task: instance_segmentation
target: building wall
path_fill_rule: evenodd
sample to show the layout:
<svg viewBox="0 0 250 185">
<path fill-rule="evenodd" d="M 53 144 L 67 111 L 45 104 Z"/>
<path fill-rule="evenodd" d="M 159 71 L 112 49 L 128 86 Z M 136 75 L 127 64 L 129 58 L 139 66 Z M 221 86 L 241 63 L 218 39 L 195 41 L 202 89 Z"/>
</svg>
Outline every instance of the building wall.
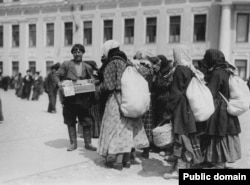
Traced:
<svg viewBox="0 0 250 185">
<path fill-rule="evenodd" d="M 10 0 L 4 2 L 0 9 L 0 25 L 4 25 L 4 47 L 0 49 L 0 61 L 3 61 L 4 70 L 3 68 L 4 75 L 12 75 L 12 61 L 19 61 L 20 65 L 20 72 L 24 73 L 28 67 L 28 61 L 36 61 L 36 67 L 44 77 L 46 74 L 46 61 L 62 62 L 71 59 L 70 47 L 64 47 L 64 33 L 63 26 L 65 21 L 72 21 L 80 27 L 74 31 L 73 43 L 83 43 L 83 20 L 93 20 L 93 34 L 92 45 L 85 46 L 86 50 L 84 57 L 85 60 L 96 60 L 100 66 L 100 58 L 102 54 L 101 47 L 103 40 L 103 20 L 108 19 L 113 19 L 113 38 L 121 43 L 121 49 L 125 51 L 130 58 L 133 56 L 137 49 L 144 48 L 149 49 L 156 54 L 163 54 L 172 60 L 172 49 L 180 43 L 173 44 L 169 43 L 169 17 L 173 15 L 181 15 L 181 42 L 191 47 L 193 59 L 201 59 L 208 48 L 219 48 L 221 4 L 216 0 L 125 0 L 120 0 L 116 1 L 108 0 L 97 0 L 93 1 L 83 0 L 73 0 L 69 1 L 57 0 L 52 2 L 47 0 L 34 1 L 28 0 L 19 0 L 21 1 L 13 4 Z M 194 14 L 207 14 L 207 19 L 206 42 L 193 42 L 193 30 Z M 154 44 L 145 44 L 146 26 L 146 17 L 157 16 L 157 42 Z M 135 18 L 135 33 L 133 45 L 125 45 L 123 40 L 124 34 L 124 19 L 129 17 Z M 242 45 L 233 43 L 232 48 L 232 58 L 245 57 L 249 61 L 249 43 Z M 34 48 L 28 48 L 28 24 L 36 22 L 37 28 L 37 46 Z M 46 47 L 45 41 L 46 37 L 46 23 L 55 23 L 55 43 L 54 47 Z M 11 26 L 14 24 L 20 24 L 20 48 L 12 48 L 11 43 Z M 235 25 L 235 13 L 245 7 L 233 6 L 232 21 L 232 25 Z M 235 26 L 232 27 L 232 38 L 235 33 Z"/>
</svg>

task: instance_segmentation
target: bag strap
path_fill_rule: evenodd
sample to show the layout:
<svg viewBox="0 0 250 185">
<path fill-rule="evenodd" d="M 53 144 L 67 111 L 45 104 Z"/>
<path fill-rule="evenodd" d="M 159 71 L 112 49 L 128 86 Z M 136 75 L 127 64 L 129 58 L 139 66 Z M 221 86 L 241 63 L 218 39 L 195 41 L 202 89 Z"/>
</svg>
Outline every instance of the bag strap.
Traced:
<svg viewBox="0 0 250 185">
<path fill-rule="evenodd" d="M 116 100 L 119 107 L 119 111 L 121 116 L 125 116 L 124 115 L 121 109 L 121 104 L 118 99 L 116 91 L 114 89 L 113 94 L 114 92 L 114 96 Z"/>
<path fill-rule="evenodd" d="M 224 95 L 220 92 L 219 93 L 223 99 L 224 99 L 227 104 L 229 103 L 229 102 Z"/>
</svg>

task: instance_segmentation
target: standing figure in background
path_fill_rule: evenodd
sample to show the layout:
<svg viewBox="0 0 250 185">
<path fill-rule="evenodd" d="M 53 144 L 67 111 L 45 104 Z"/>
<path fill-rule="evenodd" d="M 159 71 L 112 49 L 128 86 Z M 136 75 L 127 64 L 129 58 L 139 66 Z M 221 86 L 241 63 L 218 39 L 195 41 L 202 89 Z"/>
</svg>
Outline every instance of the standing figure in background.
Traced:
<svg viewBox="0 0 250 185">
<path fill-rule="evenodd" d="M 22 99 L 26 99 L 29 100 L 31 92 L 31 90 L 33 83 L 33 78 L 31 74 L 31 70 L 29 68 L 26 72 L 26 74 L 23 79 L 23 86 Z"/>
<path fill-rule="evenodd" d="M 18 73 L 16 76 L 15 83 L 15 88 L 16 92 L 15 93 L 17 97 L 21 97 L 22 93 L 23 86 L 23 82 L 22 73 Z"/>
<path fill-rule="evenodd" d="M 33 86 L 33 91 L 32 100 L 38 100 L 40 95 L 41 95 L 41 87 L 43 84 L 43 80 L 41 76 L 40 77 L 40 72 L 36 72 L 35 74 Z"/>
<path fill-rule="evenodd" d="M 8 76 L 4 76 L 2 79 L 2 86 L 5 91 L 7 91 L 9 87 L 10 83 L 10 77 Z"/>
<path fill-rule="evenodd" d="M 51 66 L 49 74 L 48 74 L 44 83 L 44 87 L 45 91 L 48 95 L 49 103 L 48 107 L 47 112 L 52 113 L 56 113 L 56 106 L 57 94 L 58 90 L 57 89 L 57 85 L 55 79 L 55 74 L 58 69 L 59 69 L 60 65 L 60 63 L 57 63 Z"/>
</svg>

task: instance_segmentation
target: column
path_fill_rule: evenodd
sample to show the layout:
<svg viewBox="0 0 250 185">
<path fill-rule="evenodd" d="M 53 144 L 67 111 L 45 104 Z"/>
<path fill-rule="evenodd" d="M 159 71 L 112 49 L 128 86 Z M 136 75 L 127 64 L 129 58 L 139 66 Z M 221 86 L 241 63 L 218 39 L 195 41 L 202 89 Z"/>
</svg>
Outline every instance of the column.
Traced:
<svg viewBox="0 0 250 185">
<path fill-rule="evenodd" d="M 224 53 L 225 57 L 228 62 L 231 62 L 231 4 L 223 4 L 222 7 L 221 17 L 220 28 L 220 34 L 219 45 L 219 49 Z"/>
</svg>

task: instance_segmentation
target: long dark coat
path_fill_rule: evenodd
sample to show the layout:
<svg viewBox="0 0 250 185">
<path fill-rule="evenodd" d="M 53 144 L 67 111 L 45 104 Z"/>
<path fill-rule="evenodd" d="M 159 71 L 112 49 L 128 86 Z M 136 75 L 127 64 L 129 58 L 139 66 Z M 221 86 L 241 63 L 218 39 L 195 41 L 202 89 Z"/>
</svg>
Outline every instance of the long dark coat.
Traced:
<svg viewBox="0 0 250 185">
<path fill-rule="evenodd" d="M 184 66 L 177 66 L 173 75 L 173 79 L 169 96 L 167 106 L 168 111 L 173 115 L 172 120 L 174 127 L 173 125 L 173 130 L 175 134 L 184 135 L 188 135 L 189 133 L 193 133 L 197 132 L 195 119 L 190 107 L 188 100 L 186 96 L 186 90 L 191 80 L 192 76 L 192 72 L 188 67 Z"/>
<path fill-rule="evenodd" d="M 226 108 L 227 107 L 226 103 L 219 94 L 220 91 L 228 100 L 229 98 L 229 86 L 228 82 L 230 74 L 224 68 L 220 68 L 215 70 L 214 70 L 210 76 L 210 78 L 207 85 L 208 87 L 211 91 L 214 98 L 215 104 L 215 111 L 208 121 L 206 132 L 207 135 L 224 136 L 230 134 L 237 134 L 241 132 L 240 126 L 239 122 L 238 117 L 234 116 L 228 114 Z"/>
</svg>

